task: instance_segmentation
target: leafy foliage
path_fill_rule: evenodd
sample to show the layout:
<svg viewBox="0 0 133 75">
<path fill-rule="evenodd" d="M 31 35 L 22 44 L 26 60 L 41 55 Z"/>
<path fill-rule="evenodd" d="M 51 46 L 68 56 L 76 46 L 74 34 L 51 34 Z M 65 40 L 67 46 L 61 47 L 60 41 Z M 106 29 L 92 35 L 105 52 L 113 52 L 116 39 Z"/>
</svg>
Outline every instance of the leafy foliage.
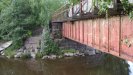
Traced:
<svg viewBox="0 0 133 75">
<path fill-rule="evenodd" d="M 69 3 L 74 5 L 80 2 L 80 0 L 69 0 Z"/>
<path fill-rule="evenodd" d="M 122 0 L 123 8 L 126 14 L 128 14 L 130 18 L 133 18 L 133 4 L 130 4 L 128 0 Z"/>
<path fill-rule="evenodd" d="M 49 31 L 45 28 L 44 28 L 42 36 L 41 50 L 44 54 L 45 55 L 56 54 L 56 55 L 60 54 L 61 51 L 60 50 L 57 44 L 53 42 L 52 38 L 50 36 Z"/>
<path fill-rule="evenodd" d="M 0 0 L 0 40 L 13 40 L 13 45 L 12 49 L 14 49 L 18 48 L 23 44 L 23 40 L 24 40 L 28 37 L 32 35 L 32 31 L 37 27 L 46 26 L 47 28 L 50 19 L 51 17 L 52 12 L 59 8 L 63 2 L 59 0 Z"/>
<path fill-rule="evenodd" d="M 42 58 L 44 55 L 44 53 L 40 52 L 39 51 L 36 55 L 36 59 Z"/>
<path fill-rule="evenodd" d="M 8 8 L 8 6 L 11 2 L 11 0 L 0 0 L 0 13 L 1 11 L 1 10 L 5 9 L 7 6 Z"/>
<path fill-rule="evenodd" d="M 103 13 L 101 12 L 106 12 L 107 17 L 108 16 L 108 12 L 109 6 L 113 0 L 94 0 L 93 2 L 95 7 L 96 3 L 98 3 L 99 9 L 99 14 Z M 125 14 L 128 14 L 130 18 L 133 18 L 133 4 L 129 3 L 129 0 L 120 0 L 122 4 Z"/>
<path fill-rule="evenodd" d="M 97 0 L 98 1 L 99 9 L 100 7 L 99 12 L 100 15 L 102 12 L 106 12 L 107 16 L 108 14 L 107 15 L 108 11 L 108 7 L 111 3 L 111 0 Z M 95 1 L 95 0 L 94 0 L 94 1 Z"/>
<path fill-rule="evenodd" d="M 17 42 L 21 43 L 20 42 L 21 40 L 25 40 L 23 39 L 31 35 L 32 30 L 37 26 L 36 21 L 37 20 L 36 17 L 32 11 L 31 6 L 30 8 L 30 3 L 26 0 L 14 0 L 12 1 L 11 1 L 10 5 L 6 7 L 6 8 L 1 11 L 0 18 L 0 37 L 5 40 L 13 40 L 15 44 Z"/>
</svg>

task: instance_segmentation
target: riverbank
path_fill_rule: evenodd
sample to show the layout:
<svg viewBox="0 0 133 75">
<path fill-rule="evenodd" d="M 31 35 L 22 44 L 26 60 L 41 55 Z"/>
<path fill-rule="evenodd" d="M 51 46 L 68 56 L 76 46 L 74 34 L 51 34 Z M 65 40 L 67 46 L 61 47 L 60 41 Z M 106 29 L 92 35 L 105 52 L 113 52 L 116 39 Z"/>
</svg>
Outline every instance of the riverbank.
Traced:
<svg viewBox="0 0 133 75">
<path fill-rule="evenodd" d="M 75 57 L 82 56 L 84 57 L 86 55 L 94 55 L 100 53 L 99 51 L 95 50 L 95 49 L 79 43 L 68 39 L 62 38 L 55 38 L 53 39 L 51 35 L 49 34 L 51 33 L 47 33 L 47 31 L 42 28 L 37 28 L 33 33 L 35 34 L 25 40 L 24 43 L 24 45 L 20 48 L 16 50 L 6 49 L 0 52 L 0 55 L 2 55 L 8 58 L 21 58 L 25 59 L 29 58 L 38 59 L 55 59 L 67 57 Z M 42 41 L 46 43 L 42 46 L 48 46 L 45 49 L 41 50 L 41 44 L 40 44 Z M 48 35 L 50 35 L 49 37 L 45 37 Z M 41 37 L 45 36 L 44 37 L 44 38 Z M 43 39 L 45 40 L 42 40 Z"/>
<path fill-rule="evenodd" d="M 67 57 L 74 57 L 83 56 L 84 58 L 85 54 L 80 52 L 76 50 L 71 49 L 69 50 L 62 50 L 61 54 L 57 55 L 53 54 L 48 55 L 44 55 L 44 54 L 40 52 L 36 52 L 36 53 L 31 51 L 20 49 L 17 51 L 13 53 L 15 54 L 11 56 L 5 55 L 4 51 L 0 52 L 0 55 L 8 58 L 21 58 L 28 59 L 26 58 L 40 59 L 55 59 Z"/>
<path fill-rule="evenodd" d="M 65 39 L 67 40 L 63 40 L 60 42 L 54 42 L 57 43 L 59 47 L 58 54 L 54 53 L 56 54 L 52 53 L 54 54 L 50 53 L 52 54 L 45 54 L 45 52 L 41 52 L 39 48 L 38 48 L 39 46 L 40 36 L 37 37 L 36 35 L 35 37 L 31 37 L 27 39 L 24 46 L 17 50 L 4 50 L 0 52 L 0 55 L 4 56 L 8 58 L 19 58 L 26 59 L 30 58 L 37 59 L 58 59 L 66 57 L 80 57 L 78 56 L 84 57 L 86 55 L 94 55 L 102 53 L 94 49 L 84 45 L 76 43 L 76 42 L 69 40 Z M 35 40 L 37 41 L 34 41 Z"/>
</svg>

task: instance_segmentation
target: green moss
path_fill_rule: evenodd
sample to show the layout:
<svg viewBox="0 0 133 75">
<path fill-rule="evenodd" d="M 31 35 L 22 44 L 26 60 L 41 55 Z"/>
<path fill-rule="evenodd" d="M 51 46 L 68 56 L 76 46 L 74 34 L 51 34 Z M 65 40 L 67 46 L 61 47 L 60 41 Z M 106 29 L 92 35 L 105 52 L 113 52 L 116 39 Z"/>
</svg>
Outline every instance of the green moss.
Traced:
<svg viewBox="0 0 133 75">
<path fill-rule="evenodd" d="M 62 53 L 75 53 L 79 51 L 73 49 L 69 49 L 67 50 L 62 50 Z"/>
</svg>

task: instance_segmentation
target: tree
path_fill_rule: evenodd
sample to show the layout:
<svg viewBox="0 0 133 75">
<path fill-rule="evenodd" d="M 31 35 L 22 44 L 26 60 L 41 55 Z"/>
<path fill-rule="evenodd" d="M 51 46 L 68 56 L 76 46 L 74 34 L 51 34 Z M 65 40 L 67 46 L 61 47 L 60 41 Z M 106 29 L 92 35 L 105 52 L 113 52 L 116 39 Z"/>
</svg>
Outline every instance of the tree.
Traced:
<svg viewBox="0 0 133 75">
<path fill-rule="evenodd" d="M 0 4 L 2 4 L 0 10 L 1 14 L 0 12 L 0 39 L 5 40 L 13 40 L 13 47 L 14 45 L 13 49 L 19 48 L 23 43 L 24 40 L 28 37 L 32 35 L 32 31 L 37 27 L 42 26 L 48 26 L 48 23 L 51 17 L 51 14 L 57 9 L 61 6 L 62 2 L 63 1 L 57 0 L 0 0 Z"/>
</svg>

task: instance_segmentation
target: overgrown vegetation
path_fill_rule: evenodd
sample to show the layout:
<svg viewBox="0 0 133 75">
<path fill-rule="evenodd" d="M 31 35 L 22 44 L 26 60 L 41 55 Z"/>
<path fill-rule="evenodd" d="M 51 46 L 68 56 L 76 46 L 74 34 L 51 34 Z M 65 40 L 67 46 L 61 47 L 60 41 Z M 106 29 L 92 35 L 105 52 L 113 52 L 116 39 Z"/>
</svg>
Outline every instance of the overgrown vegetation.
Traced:
<svg viewBox="0 0 133 75">
<path fill-rule="evenodd" d="M 105 12 L 107 17 L 110 15 L 108 14 L 109 6 L 114 3 L 112 2 L 115 0 L 94 0 L 93 3 L 94 7 L 97 6 L 98 6 L 99 10 L 99 14 L 103 13 L 104 12 Z M 130 18 L 133 18 L 133 4 L 129 3 L 129 0 L 120 0 L 122 8 L 124 9 L 124 14 L 129 15 Z"/>
<path fill-rule="evenodd" d="M 112 0 L 94 0 L 93 2 L 93 6 L 99 8 L 99 13 L 97 14 L 101 15 L 102 13 L 106 13 L 106 16 L 108 16 L 108 11 L 109 7 L 107 7 L 111 4 Z"/>
<path fill-rule="evenodd" d="M 44 54 L 45 55 L 55 54 L 58 55 L 60 54 L 60 50 L 56 43 L 55 44 L 50 36 L 49 31 L 47 31 L 46 27 L 43 32 L 42 38 L 44 39 L 42 39 L 41 50 Z"/>
<path fill-rule="evenodd" d="M 68 4 L 69 3 L 74 5 L 80 2 L 80 0 L 69 0 Z"/>
<path fill-rule="evenodd" d="M 97 14 L 101 15 L 103 13 L 107 14 L 106 15 L 107 18 L 109 16 L 108 9 L 109 11 L 109 7 L 112 3 L 113 5 L 114 0 L 93 0 L 93 5 L 94 9 L 96 6 L 99 10 L 99 13 Z M 120 0 L 121 3 L 124 10 L 124 14 L 129 15 L 130 18 L 133 18 L 133 4 L 129 3 L 129 0 Z M 81 1 L 79 0 L 69 0 L 69 2 L 73 4 L 76 4 Z"/>
<path fill-rule="evenodd" d="M 43 57 L 44 55 L 44 53 L 40 52 L 39 51 L 36 55 L 36 59 L 38 59 L 39 57 L 39 59 Z"/>
<path fill-rule="evenodd" d="M 30 54 L 31 53 L 26 53 L 22 54 L 22 58 L 21 56 L 22 59 L 32 58 Z"/>
<path fill-rule="evenodd" d="M 125 13 L 129 15 L 129 17 L 133 19 L 133 4 L 129 3 L 129 1 L 127 0 L 122 0 L 123 8 L 125 12 Z"/>
<path fill-rule="evenodd" d="M 32 31 L 37 27 L 47 27 L 48 29 L 48 25 L 50 18 L 51 20 L 51 14 L 53 14 L 53 12 L 61 6 L 62 6 L 64 2 L 59 0 L 0 0 L 0 40 L 12 40 L 13 42 L 12 46 L 11 47 L 6 50 L 8 50 L 7 53 L 9 55 L 8 51 L 13 51 L 19 48 L 23 45 L 23 42 L 26 38 L 31 36 L 32 35 Z M 48 41 L 48 47 L 53 47 L 54 44 L 50 44 L 53 42 L 49 42 L 49 39 Z M 47 51 L 46 52 L 47 54 Z"/>
<path fill-rule="evenodd" d="M 8 49 L 4 51 L 5 55 L 6 55 L 10 58 L 13 58 L 16 52 L 15 50 L 11 50 L 9 47 Z"/>
</svg>

